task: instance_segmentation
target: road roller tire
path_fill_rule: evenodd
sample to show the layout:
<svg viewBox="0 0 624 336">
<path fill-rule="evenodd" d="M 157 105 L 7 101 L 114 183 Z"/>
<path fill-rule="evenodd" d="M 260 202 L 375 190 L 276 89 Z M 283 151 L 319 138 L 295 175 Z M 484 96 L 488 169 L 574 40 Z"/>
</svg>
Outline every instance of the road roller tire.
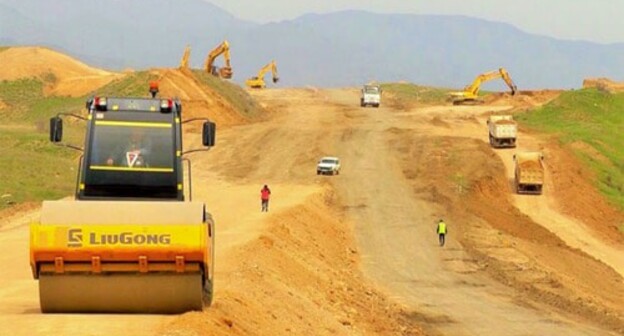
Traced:
<svg viewBox="0 0 624 336">
<path fill-rule="evenodd" d="M 201 273 L 151 273 L 145 274 L 133 273 L 129 274 L 40 274 L 39 279 L 40 305 L 42 313 L 119 313 L 170 314 L 181 313 L 194 310 L 200 311 L 204 307 L 205 293 Z"/>
</svg>

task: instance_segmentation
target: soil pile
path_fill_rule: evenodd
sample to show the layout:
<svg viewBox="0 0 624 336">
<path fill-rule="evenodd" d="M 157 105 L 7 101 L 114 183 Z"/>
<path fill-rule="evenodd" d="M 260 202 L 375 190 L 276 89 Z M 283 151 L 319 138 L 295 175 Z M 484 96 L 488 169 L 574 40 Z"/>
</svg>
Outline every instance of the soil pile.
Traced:
<svg viewBox="0 0 624 336">
<path fill-rule="evenodd" d="M 616 82 L 610 79 L 606 78 L 588 78 L 583 80 L 583 88 L 594 88 L 611 93 L 624 92 L 624 82 Z"/>
<path fill-rule="evenodd" d="M 45 84 L 45 95 L 71 96 L 76 97 L 85 95 L 123 75 L 91 67 L 71 57 L 46 48 L 38 47 L 12 47 L 0 53 L 0 62 L 3 66 L 0 70 L 0 80 L 16 80 L 26 78 L 36 78 L 42 80 Z"/>
</svg>

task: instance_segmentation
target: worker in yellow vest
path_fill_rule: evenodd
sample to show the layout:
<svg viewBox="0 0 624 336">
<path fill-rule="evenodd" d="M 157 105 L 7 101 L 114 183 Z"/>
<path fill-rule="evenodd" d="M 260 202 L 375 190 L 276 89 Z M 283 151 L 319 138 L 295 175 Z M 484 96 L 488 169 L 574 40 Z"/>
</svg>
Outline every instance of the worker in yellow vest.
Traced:
<svg viewBox="0 0 624 336">
<path fill-rule="evenodd" d="M 436 230 L 439 236 L 439 244 L 440 246 L 444 246 L 445 242 L 445 235 L 447 234 L 447 230 L 446 223 L 442 220 L 444 219 L 440 219 L 438 224 L 437 226 L 437 230 Z"/>
</svg>

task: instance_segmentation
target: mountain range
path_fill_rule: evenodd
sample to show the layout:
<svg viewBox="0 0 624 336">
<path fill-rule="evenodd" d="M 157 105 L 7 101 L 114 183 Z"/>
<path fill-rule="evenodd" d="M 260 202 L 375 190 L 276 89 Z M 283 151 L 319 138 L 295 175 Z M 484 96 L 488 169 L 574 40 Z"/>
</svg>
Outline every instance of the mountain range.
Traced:
<svg viewBox="0 0 624 336">
<path fill-rule="evenodd" d="M 111 70 L 136 69 L 177 66 L 187 43 L 191 48 L 191 66 L 200 68 L 210 50 L 226 39 L 230 42 L 235 81 L 241 83 L 274 58 L 277 62 L 281 86 L 301 86 L 310 85 L 324 87 L 351 86 L 374 80 L 381 82 L 407 81 L 425 85 L 460 88 L 468 84 L 480 73 L 503 67 L 507 69 L 520 89 L 555 88 L 579 88 L 586 77 L 608 77 L 621 80 L 624 76 L 624 44 L 601 44 L 584 41 L 568 41 L 528 33 L 508 24 L 460 16 L 445 16 L 398 14 L 378 14 L 360 11 L 345 11 L 326 14 L 307 14 L 292 20 L 260 24 L 239 19 L 218 7 L 201 0 L 0 0 L 0 45 L 37 45 L 50 47 L 78 58 L 90 64 Z M 502 81 L 487 84 L 483 88 L 506 89 Z"/>
</svg>

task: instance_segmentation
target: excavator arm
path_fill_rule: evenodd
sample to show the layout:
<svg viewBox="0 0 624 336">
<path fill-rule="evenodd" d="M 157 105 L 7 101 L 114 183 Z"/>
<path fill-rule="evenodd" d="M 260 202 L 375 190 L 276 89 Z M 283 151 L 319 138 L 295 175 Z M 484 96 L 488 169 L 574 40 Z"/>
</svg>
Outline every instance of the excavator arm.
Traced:
<svg viewBox="0 0 624 336">
<path fill-rule="evenodd" d="M 493 79 L 502 78 L 503 80 L 511 90 L 511 95 L 515 95 L 517 88 L 508 72 L 504 68 L 500 68 L 496 70 L 484 73 L 478 75 L 470 85 L 466 86 L 462 92 L 455 92 L 451 93 L 454 105 L 460 105 L 469 102 L 478 102 L 478 95 L 482 84 Z"/>
<path fill-rule="evenodd" d="M 504 68 L 500 68 L 499 70 L 503 79 L 510 89 L 511 91 L 511 95 L 515 95 L 516 91 L 517 91 L 517 87 L 506 70 Z"/>
<path fill-rule="evenodd" d="M 272 79 L 273 83 L 277 83 L 279 80 L 276 63 L 274 60 L 262 67 L 258 72 L 257 76 L 248 79 L 246 82 L 247 87 L 252 88 L 262 88 L 267 87 L 265 83 L 264 78 L 267 72 L 271 71 L 272 75 Z"/>
<path fill-rule="evenodd" d="M 182 69 L 188 69 L 189 67 L 190 50 L 190 46 L 187 45 L 184 51 L 183 55 L 181 59 L 179 68 Z"/>
<path fill-rule="evenodd" d="M 227 79 L 231 78 L 233 74 L 230 62 L 230 49 L 229 44 L 227 40 L 226 40 L 212 50 L 210 52 L 205 61 L 204 67 L 206 71 L 216 76 L 219 76 Z M 225 67 L 217 68 L 214 64 L 215 59 L 222 54 L 224 55 Z"/>
</svg>

